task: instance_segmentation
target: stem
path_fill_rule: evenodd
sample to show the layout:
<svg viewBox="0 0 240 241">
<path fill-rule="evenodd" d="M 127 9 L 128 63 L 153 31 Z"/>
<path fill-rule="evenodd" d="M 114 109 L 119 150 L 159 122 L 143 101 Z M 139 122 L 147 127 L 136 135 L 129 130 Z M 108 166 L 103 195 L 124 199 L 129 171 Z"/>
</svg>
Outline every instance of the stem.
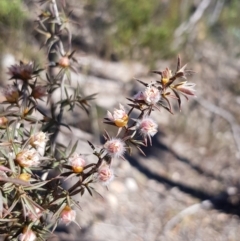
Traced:
<svg viewBox="0 0 240 241">
<path fill-rule="evenodd" d="M 56 139 L 60 130 L 60 124 L 58 123 L 61 123 L 63 115 L 63 110 L 64 112 L 63 105 L 61 105 L 60 109 L 60 113 L 58 114 L 57 119 L 58 124 L 56 128 L 57 128 L 53 135 L 52 136 L 51 140 L 52 144 L 51 149 L 52 147 L 52 152 L 55 153 L 56 145 Z"/>
<path fill-rule="evenodd" d="M 56 2 L 56 0 L 51 0 L 52 5 L 54 14 L 57 21 L 57 23 L 59 26 L 60 28 L 62 24 L 62 23 L 60 18 L 58 8 Z M 60 54 L 61 53 L 63 55 L 65 55 L 65 53 L 62 42 L 60 40 L 58 45 L 59 45 Z"/>
<path fill-rule="evenodd" d="M 55 18 L 57 22 L 58 28 L 60 28 L 62 24 L 59 14 L 58 8 L 57 5 L 56 0 L 51 0 L 52 8 L 52 10 L 54 14 Z M 56 144 L 56 139 L 58 134 L 60 130 L 60 126 L 58 125 L 56 130 L 54 134 L 51 139 L 52 145 L 52 149 L 53 153 L 55 152 Z M 61 55 L 65 55 L 65 51 L 63 47 L 63 45 L 60 39 L 59 38 L 58 44 Z M 62 123 L 61 122 L 63 115 L 63 107 L 61 104 L 60 112 L 57 117 L 58 123 Z M 63 99 L 64 91 L 64 75 L 63 77 L 61 87 L 61 99 Z M 54 45 L 53 45 L 51 49 L 55 48 L 54 47 Z M 53 100 L 51 104 L 54 105 L 54 104 Z M 55 28 L 57 27 L 54 24 Z M 51 52 L 50 50 L 49 52 Z M 56 29 L 55 30 L 56 32 Z M 50 75 L 51 77 L 51 74 Z"/>
<path fill-rule="evenodd" d="M 61 25 L 61 21 L 59 15 L 58 6 L 57 8 L 56 0 L 52 0 L 51 2 L 53 7 L 54 14 L 57 21 L 57 24 L 60 25 Z"/>
</svg>

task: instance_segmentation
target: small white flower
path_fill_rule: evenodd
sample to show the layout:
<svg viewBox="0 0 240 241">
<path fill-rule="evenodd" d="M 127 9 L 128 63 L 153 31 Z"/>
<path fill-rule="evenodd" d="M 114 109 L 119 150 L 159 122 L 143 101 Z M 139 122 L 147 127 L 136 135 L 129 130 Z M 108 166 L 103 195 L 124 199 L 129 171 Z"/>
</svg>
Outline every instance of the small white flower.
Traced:
<svg viewBox="0 0 240 241">
<path fill-rule="evenodd" d="M 39 166 L 40 162 L 39 154 L 34 150 L 29 150 L 25 149 L 23 150 L 17 154 L 16 159 L 16 160 L 20 166 L 25 167 L 34 167 Z"/>
<path fill-rule="evenodd" d="M 69 206 L 66 206 L 63 210 L 61 214 L 61 219 L 63 222 L 64 223 L 67 225 L 74 221 L 75 221 L 76 215 L 76 211 L 71 209 Z"/>
<path fill-rule="evenodd" d="M 150 87 L 147 87 L 143 93 L 143 97 L 145 102 L 148 104 L 154 105 L 155 104 L 159 101 L 161 97 L 160 93 L 158 89 L 152 86 L 148 86 Z"/>
<path fill-rule="evenodd" d="M 158 126 L 156 122 L 149 117 L 144 117 L 144 118 L 138 121 L 137 126 L 137 127 L 142 135 L 146 137 L 147 136 L 154 136 L 157 132 L 157 128 Z"/>
<path fill-rule="evenodd" d="M 79 173 L 83 171 L 84 166 L 86 165 L 86 161 L 78 154 L 76 152 L 72 154 L 69 158 L 69 163 L 72 167 L 72 168 L 75 173 Z"/>
<path fill-rule="evenodd" d="M 109 110 L 107 114 L 109 119 L 114 122 L 117 127 L 123 127 L 127 125 L 129 117 L 128 116 L 124 108 L 125 107 L 120 104 L 119 105 L 120 109 L 114 109 L 113 115 Z"/>
<path fill-rule="evenodd" d="M 105 151 L 106 149 L 107 154 L 114 158 L 115 157 L 121 157 L 124 153 L 126 151 L 125 144 L 123 140 L 118 138 L 113 138 L 109 140 L 104 144 Z"/>
<path fill-rule="evenodd" d="M 45 148 L 46 143 L 48 140 L 48 136 L 45 134 L 47 133 L 41 132 L 37 133 L 35 135 L 31 136 L 30 143 L 33 147 L 38 148 Z"/>
<path fill-rule="evenodd" d="M 113 169 L 112 169 L 105 163 L 103 163 L 99 168 L 97 174 L 97 178 L 98 182 L 102 183 L 101 184 L 106 186 L 107 185 L 114 179 L 114 174 Z"/>
</svg>

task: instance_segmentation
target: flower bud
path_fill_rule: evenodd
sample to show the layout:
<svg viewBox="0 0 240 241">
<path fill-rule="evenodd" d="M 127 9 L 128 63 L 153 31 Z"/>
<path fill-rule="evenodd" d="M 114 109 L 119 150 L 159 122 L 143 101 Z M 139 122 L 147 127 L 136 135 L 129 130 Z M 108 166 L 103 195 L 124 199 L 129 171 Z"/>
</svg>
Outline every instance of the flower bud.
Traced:
<svg viewBox="0 0 240 241">
<path fill-rule="evenodd" d="M 8 124 L 8 119 L 7 118 L 3 116 L 4 117 L 0 117 L 0 129 L 2 126 L 2 128 L 6 127 L 7 122 Z"/>
<path fill-rule="evenodd" d="M 25 181 L 29 181 L 31 177 L 31 175 L 27 173 L 21 173 L 18 178 L 21 180 Z"/>
<path fill-rule="evenodd" d="M 108 185 L 114 178 L 114 173 L 112 169 L 105 163 L 101 165 L 98 170 L 97 174 L 97 178 L 98 182 L 99 182 L 103 185 Z"/>
<path fill-rule="evenodd" d="M 72 167 L 72 170 L 76 173 L 81 173 L 83 171 L 85 164 L 86 166 L 86 161 L 79 155 L 77 153 L 73 153 L 69 158 L 69 163 Z"/>
<path fill-rule="evenodd" d="M 184 94 L 188 95 L 195 96 L 195 94 L 196 90 L 194 89 L 195 85 L 194 83 L 189 83 L 186 81 L 184 81 L 180 83 L 173 86 L 172 87 L 177 90 L 183 93 Z"/>
<path fill-rule="evenodd" d="M 32 91 L 31 95 L 36 99 L 40 99 L 46 95 L 46 89 L 47 91 L 46 87 L 42 86 L 35 86 Z"/>
<path fill-rule="evenodd" d="M 64 56 L 65 57 L 60 58 L 58 62 L 59 66 L 63 67 L 64 68 L 69 67 L 70 63 L 70 61 L 68 57 Z"/>
<path fill-rule="evenodd" d="M 25 117 L 30 114 L 32 114 L 28 112 L 30 112 L 29 108 L 25 108 L 23 111 L 23 116 Z"/>
<path fill-rule="evenodd" d="M 67 225 L 73 221 L 75 221 L 76 215 L 76 211 L 71 209 L 69 206 L 66 206 L 63 210 L 61 214 L 61 219 L 63 222 L 64 223 Z"/>
<path fill-rule="evenodd" d="M 9 85 L 3 90 L 3 94 L 8 102 L 11 103 L 15 103 L 17 102 L 19 97 L 19 93 L 17 87 L 10 85 Z"/>
<path fill-rule="evenodd" d="M 142 135 L 146 137 L 147 136 L 154 136 L 157 132 L 157 128 L 158 126 L 154 120 L 153 120 L 149 117 L 144 117 L 144 118 L 138 121 L 137 126 L 137 127 Z"/>
<path fill-rule="evenodd" d="M 156 104 L 160 99 L 161 97 L 160 93 L 158 89 L 152 86 L 148 86 L 150 87 L 147 87 L 143 93 L 143 98 L 146 103 L 152 105 Z"/>
<path fill-rule="evenodd" d="M 28 64 L 23 64 L 25 63 L 20 62 L 19 66 L 18 64 L 12 65 L 13 66 L 9 67 L 9 71 L 8 74 L 12 76 L 11 79 L 20 79 L 24 81 L 31 79 L 34 71 L 34 66 L 33 62 L 29 62 Z"/>
<path fill-rule="evenodd" d="M 108 111 L 108 118 L 112 121 L 113 121 L 116 126 L 119 127 L 123 127 L 127 125 L 129 118 L 126 112 L 125 111 L 124 107 L 120 104 L 119 105 L 120 109 L 114 109 L 114 111 L 112 115 L 111 112 Z"/>
<path fill-rule="evenodd" d="M 114 138 L 112 139 L 107 141 L 104 145 L 105 151 L 106 149 L 107 154 L 114 158 L 115 157 L 119 157 L 123 155 L 126 150 L 124 141 L 118 138 Z"/>
<path fill-rule="evenodd" d="M 162 73 L 162 80 L 161 81 L 164 87 L 166 84 L 167 84 L 172 76 L 172 73 L 170 69 L 168 68 L 166 68 Z"/>
</svg>

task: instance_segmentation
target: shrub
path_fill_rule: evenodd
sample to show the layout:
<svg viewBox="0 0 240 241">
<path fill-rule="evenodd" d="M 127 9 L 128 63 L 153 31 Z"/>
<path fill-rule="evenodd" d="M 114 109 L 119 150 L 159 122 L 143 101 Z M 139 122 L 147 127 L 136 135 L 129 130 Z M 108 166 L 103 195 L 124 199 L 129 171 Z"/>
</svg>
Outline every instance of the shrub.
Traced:
<svg viewBox="0 0 240 241">
<path fill-rule="evenodd" d="M 84 195 L 87 191 L 91 196 L 94 189 L 94 184 L 98 182 L 106 186 L 115 178 L 111 163 L 117 159 L 125 159 L 125 153 L 131 154 L 132 148 L 136 148 L 144 154 L 141 147 L 151 145 L 151 139 L 157 132 L 158 126 L 151 117 L 151 112 L 165 109 L 172 114 L 171 102 L 169 98 L 173 97 L 181 108 L 181 96 L 195 96 L 194 84 L 185 81 L 177 82 L 178 78 L 184 78 L 193 72 L 186 69 L 186 65 L 182 66 L 179 57 L 175 74 L 168 68 L 162 71 L 152 71 L 160 77 L 152 83 L 145 83 L 140 80 L 136 80 L 143 85 L 143 89 L 130 99 L 127 107 L 120 104 L 118 108 L 108 112 L 104 122 L 116 128 L 116 136 L 110 136 L 108 132 L 104 132 L 104 143 L 98 147 L 94 143 L 88 142 L 93 152 L 88 154 L 95 156 L 96 162 L 88 163 L 86 158 L 77 147 L 79 143 L 68 143 L 64 146 L 57 142 L 57 137 L 61 126 L 71 129 L 62 116 L 79 108 L 84 110 L 88 113 L 91 101 L 95 98 L 95 94 L 88 96 L 81 95 L 79 85 L 75 88 L 71 87 L 71 71 L 79 71 L 76 67 L 75 51 L 71 51 L 71 41 L 66 52 L 62 40 L 62 32 L 66 30 L 71 40 L 71 32 L 59 14 L 57 5 L 55 1 L 42 0 L 41 2 L 46 4 L 46 9 L 39 15 L 37 20 L 38 26 L 36 30 L 46 38 L 44 44 L 49 64 L 41 69 L 32 62 L 15 64 L 9 67 L 10 80 L 3 92 L 6 100 L 2 103 L 3 109 L 0 115 L 1 148 L 0 153 L 0 233 L 4 235 L 6 240 L 16 240 L 33 241 L 37 239 L 45 240 L 55 229 L 60 221 L 67 225 L 75 221 L 76 213 L 75 209 L 80 206 L 71 198 L 76 195 Z M 63 187 L 63 182 L 74 177 L 75 183 L 69 187 Z M 53 94 L 57 91 L 61 92 L 59 99 L 54 99 Z M 133 119 L 132 115 L 133 111 L 138 112 L 138 117 Z M 43 109 L 40 104 L 41 100 L 45 104 Z M 52 54 L 56 55 L 53 59 Z"/>
</svg>

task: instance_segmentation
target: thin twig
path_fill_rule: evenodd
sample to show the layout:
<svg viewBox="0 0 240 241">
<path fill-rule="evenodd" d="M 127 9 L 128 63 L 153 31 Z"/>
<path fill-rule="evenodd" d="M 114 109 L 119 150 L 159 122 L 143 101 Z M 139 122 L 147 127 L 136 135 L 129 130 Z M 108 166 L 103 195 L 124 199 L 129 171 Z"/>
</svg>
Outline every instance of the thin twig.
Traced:
<svg viewBox="0 0 240 241">
<path fill-rule="evenodd" d="M 61 20 L 60 20 L 58 8 L 55 0 L 50 1 L 52 2 L 53 9 L 55 17 L 57 21 L 58 25 L 61 25 Z"/>
<path fill-rule="evenodd" d="M 178 37 L 179 37 L 184 33 L 190 33 L 193 28 L 199 20 L 200 20 L 208 6 L 210 5 L 211 1 L 212 0 L 202 0 L 200 4 L 198 6 L 195 12 L 193 13 L 189 19 L 190 20 L 183 23 L 176 29 L 174 34 L 176 39 Z"/>
<path fill-rule="evenodd" d="M 164 228 L 163 232 L 163 236 L 164 238 L 167 233 L 167 232 L 171 230 L 179 223 L 180 223 L 183 218 L 190 215 L 194 214 L 201 209 L 202 205 L 201 203 L 196 203 L 186 208 L 180 212 L 168 221 Z"/>
<path fill-rule="evenodd" d="M 59 27 L 60 28 L 62 24 L 59 13 L 57 5 L 56 0 L 51 0 L 53 10 L 55 18 Z M 58 41 L 59 49 L 60 53 L 63 55 L 65 55 L 65 51 L 63 45 L 61 41 Z"/>
<path fill-rule="evenodd" d="M 226 120 L 229 124 L 231 128 L 232 133 L 234 140 L 236 146 L 238 151 L 238 156 L 240 156 L 240 127 L 237 122 L 235 118 L 230 112 L 207 101 L 201 98 L 197 98 L 196 101 L 202 106 L 209 111 L 221 117 Z"/>
<path fill-rule="evenodd" d="M 53 12 L 59 28 L 61 27 L 62 23 L 60 18 L 58 9 L 57 5 L 56 0 L 51 0 Z M 52 149 L 54 153 L 55 151 L 56 143 L 56 139 L 59 132 L 59 126 L 58 124 L 56 132 L 54 134 L 51 139 L 52 141 Z M 65 55 L 65 51 L 63 47 L 63 45 L 60 39 L 59 38 L 58 44 L 59 50 L 61 54 L 61 55 Z M 60 114 L 59 112 L 58 119 L 58 123 L 61 123 L 63 115 L 63 108 L 61 104 Z M 65 81 L 63 77 L 61 87 L 61 99 L 63 99 L 64 93 L 64 89 Z M 54 102 L 52 102 L 52 105 L 54 105 Z M 51 47 L 54 48 L 54 46 Z"/>
</svg>

